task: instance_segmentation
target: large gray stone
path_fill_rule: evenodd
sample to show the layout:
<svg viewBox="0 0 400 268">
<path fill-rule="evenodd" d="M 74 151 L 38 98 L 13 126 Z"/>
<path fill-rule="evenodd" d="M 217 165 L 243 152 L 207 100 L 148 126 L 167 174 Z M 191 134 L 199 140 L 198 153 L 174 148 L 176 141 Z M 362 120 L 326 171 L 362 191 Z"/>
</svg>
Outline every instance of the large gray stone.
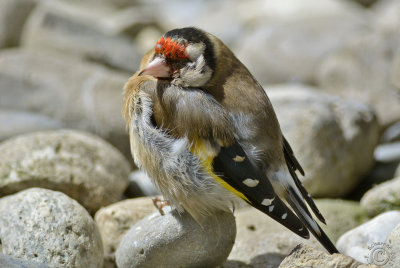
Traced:
<svg viewBox="0 0 400 268">
<path fill-rule="evenodd" d="M 61 130 L 57 131 L 46 131 L 22 135 L 8 140 L 0 144 L 0 196 L 11 194 L 30 187 L 41 187 L 64 192 L 79 202 L 91 212 L 95 212 L 98 208 L 120 200 L 124 190 L 127 185 L 130 168 L 129 164 L 122 154 L 112 146 L 96 136 L 84 132 L 68 130 Z"/>
<path fill-rule="evenodd" d="M 49 117 L 44 115 L 26 112 L 19 111 L 5 110 L 0 110 L 0 141 L 22 134 L 36 131 L 52 129 L 60 129 L 63 125 L 59 122 Z"/>
<path fill-rule="evenodd" d="M 303 245 L 299 245 L 287 256 L 279 266 L 279 268 L 309 267 L 316 268 L 325 268 L 329 267 L 342 268 L 379 268 L 375 265 L 368 265 L 360 263 L 348 256 L 341 254 L 335 254 L 331 255 L 308 246 Z"/>
<path fill-rule="evenodd" d="M 338 197 L 343 196 L 350 192 L 370 169 L 373 163 L 373 152 L 379 138 L 379 128 L 374 111 L 367 105 L 354 101 L 347 101 L 335 96 L 319 93 L 313 88 L 300 85 L 293 85 L 288 84 L 267 87 L 265 88 L 276 111 L 283 132 L 293 149 L 297 158 L 307 174 L 300 178 L 311 195 L 318 197 Z"/>
<path fill-rule="evenodd" d="M 52 267 L 89 267 L 98 268 L 102 266 L 103 262 L 103 249 L 100 234 L 95 223 L 86 210 L 75 201 L 62 193 L 38 188 L 32 188 L 7 197 L 0 198 L 0 229 L 1 249 L 3 253 L 16 257 L 47 264 Z"/>
<path fill-rule="evenodd" d="M 141 56 L 139 54 L 132 39 L 126 35 L 120 34 L 120 29 L 116 26 L 112 17 L 118 12 L 109 6 L 105 6 L 100 4 L 64 1 L 46 1 L 34 10 L 26 24 L 22 38 L 22 45 L 27 48 L 36 50 L 39 49 L 56 51 L 67 55 L 80 57 L 88 60 L 98 62 L 111 67 L 131 72 L 135 72 L 138 68 Z M 138 17 L 137 14 L 131 14 L 133 18 Z"/>
<path fill-rule="evenodd" d="M 398 177 L 393 179 L 386 182 L 380 184 L 371 189 L 365 193 L 361 200 L 361 206 L 367 211 L 370 216 L 375 216 L 386 211 L 395 210 L 400 210 L 400 177 Z"/>
<path fill-rule="evenodd" d="M 111 267 L 115 262 L 115 252 L 124 234 L 134 225 L 140 220 L 152 213 L 157 211 L 154 205 L 151 197 L 143 197 L 141 198 L 129 199 L 118 202 L 102 208 L 98 210 L 95 216 L 95 219 L 101 233 L 103 242 L 105 262 Z"/>
<path fill-rule="evenodd" d="M 122 104 L 122 89 L 129 76 L 112 71 L 102 66 L 75 59 L 64 55 L 41 51 L 29 51 L 14 49 L 0 51 L 0 108 L 27 111 L 43 114 L 63 123 L 67 127 L 91 131 L 108 140 L 128 156 L 130 153 L 129 140 L 121 114 Z"/>
<path fill-rule="evenodd" d="M 173 210 L 163 216 L 156 212 L 143 219 L 133 226 L 123 238 L 116 252 L 116 260 L 118 267 L 122 268 L 131 267 L 172 267 L 215 267 L 224 262 L 232 248 L 235 239 L 236 227 L 234 218 L 231 213 L 221 212 L 205 220 L 201 226 L 191 217 L 186 213 L 179 215 L 176 210 Z"/>
<path fill-rule="evenodd" d="M 373 248 L 384 243 L 391 232 L 400 222 L 400 211 L 390 211 L 380 215 L 365 223 L 347 232 L 340 237 L 336 245 L 338 249 L 341 253 L 352 257 L 358 261 L 364 263 L 372 263 L 369 257 Z"/>
<path fill-rule="evenodd" d="M 19 44 L 21 34 L 23 30 L 23 27 L 30 13 L 35 6 L 37 1 L 33 0 L 0 0 L 0 48 L 15 46 Z"/>
</svg>

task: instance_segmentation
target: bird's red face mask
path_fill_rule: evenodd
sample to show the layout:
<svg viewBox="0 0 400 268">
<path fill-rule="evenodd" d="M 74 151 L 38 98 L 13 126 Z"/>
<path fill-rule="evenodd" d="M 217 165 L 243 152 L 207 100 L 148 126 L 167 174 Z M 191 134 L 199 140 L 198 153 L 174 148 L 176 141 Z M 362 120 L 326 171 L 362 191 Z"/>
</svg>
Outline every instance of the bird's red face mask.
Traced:
<svg viewBox="0 0 400 268">
<path fill-rule="evenodd" d="M 187 43 L 182 44 L 175 41 L 168 37 L 167 38 L 161 37 L 157 42 L 155 48 L 155 57 L 142 71 L 139 75 L 149 75 L 153 76 L 157 78 L 168 78 L 172 76 L 172 74 L 178 71 L 180 65 L 184 62 L 189 59 L 189 57 L 186 52 Z"/>
</svg>

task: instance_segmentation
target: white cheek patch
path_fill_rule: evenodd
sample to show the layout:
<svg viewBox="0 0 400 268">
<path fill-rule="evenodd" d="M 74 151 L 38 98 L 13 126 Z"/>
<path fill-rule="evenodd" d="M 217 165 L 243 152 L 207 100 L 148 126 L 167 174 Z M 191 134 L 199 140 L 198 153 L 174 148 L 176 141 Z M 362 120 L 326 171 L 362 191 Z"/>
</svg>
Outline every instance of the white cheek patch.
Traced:
<svg viewBox="0 0 400 268">
<path fill-rule="evenodd" d="M 196 61 L 197 58 L 201 55 L 202 55 L 205 49 L 205 45 L 202 43 L 195 43 L 197 44 L 192 44 L 187 46 L 186 49 L 186 53 L 191 61 Z"/>
<path fill-rule="evenodd" d="M 212 75 L 212 73 L 211 69 L 207 66 L 203 55 L 200 55 L 195 62 L 189 64 L 188 67 L 181 72 L 181 78 L 184 83 L 184 85 L 189 86 L 195 87 L 196 86 L 201 86 L 207 83 L 210 79 Z"/>
</svg>

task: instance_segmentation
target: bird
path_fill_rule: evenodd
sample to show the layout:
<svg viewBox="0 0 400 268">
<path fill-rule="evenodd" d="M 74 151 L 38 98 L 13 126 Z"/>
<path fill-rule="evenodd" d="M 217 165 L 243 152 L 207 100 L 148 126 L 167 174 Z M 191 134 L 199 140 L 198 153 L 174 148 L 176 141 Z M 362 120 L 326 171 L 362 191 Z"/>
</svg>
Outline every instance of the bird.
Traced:
<svg viewBox="0 0 400 268">
<path fill-rule="evenodd" d="M 198 222 L 219 212 L 230 210 L 234 201 L 238 198 L 264 213 L 301 237 L 308 239 L 311 232 L 330 254 L 339 252 L 310 212 L 326 225 L 326 221 L 300 180 L 297 173 L 304 175 L 304 171 L 282 131 L 272 105 L 264 89 L 245 66 L 223 42 L 214 35 L 195 27 L 185 27 L 167 31 L 144 56 L 141 61 L 139 70 L 127 81 L 124 87 L 123 114 L 129 134 L 132 155 L 136 165 L 147 173 L 167 201 L 180 212 L 186 211 Z"/>
</svg>

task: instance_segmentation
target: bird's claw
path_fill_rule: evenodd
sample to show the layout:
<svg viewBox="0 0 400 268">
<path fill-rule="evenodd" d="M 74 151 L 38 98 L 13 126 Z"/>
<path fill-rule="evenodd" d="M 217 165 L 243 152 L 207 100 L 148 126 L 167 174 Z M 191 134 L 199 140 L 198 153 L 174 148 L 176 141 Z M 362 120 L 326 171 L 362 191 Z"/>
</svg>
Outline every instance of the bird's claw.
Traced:
<svg viewBox="0 0 400 268">
<path fill-rule="evenodd" d="M 162 216 L 165 214 L 163 210 L 164 207 L 169 206 L 170 206 L 170 205 L 169 201 L 160 199 L 159 197 L 153 197 L 152 200 L 154 205 Z"/>
</svg>

